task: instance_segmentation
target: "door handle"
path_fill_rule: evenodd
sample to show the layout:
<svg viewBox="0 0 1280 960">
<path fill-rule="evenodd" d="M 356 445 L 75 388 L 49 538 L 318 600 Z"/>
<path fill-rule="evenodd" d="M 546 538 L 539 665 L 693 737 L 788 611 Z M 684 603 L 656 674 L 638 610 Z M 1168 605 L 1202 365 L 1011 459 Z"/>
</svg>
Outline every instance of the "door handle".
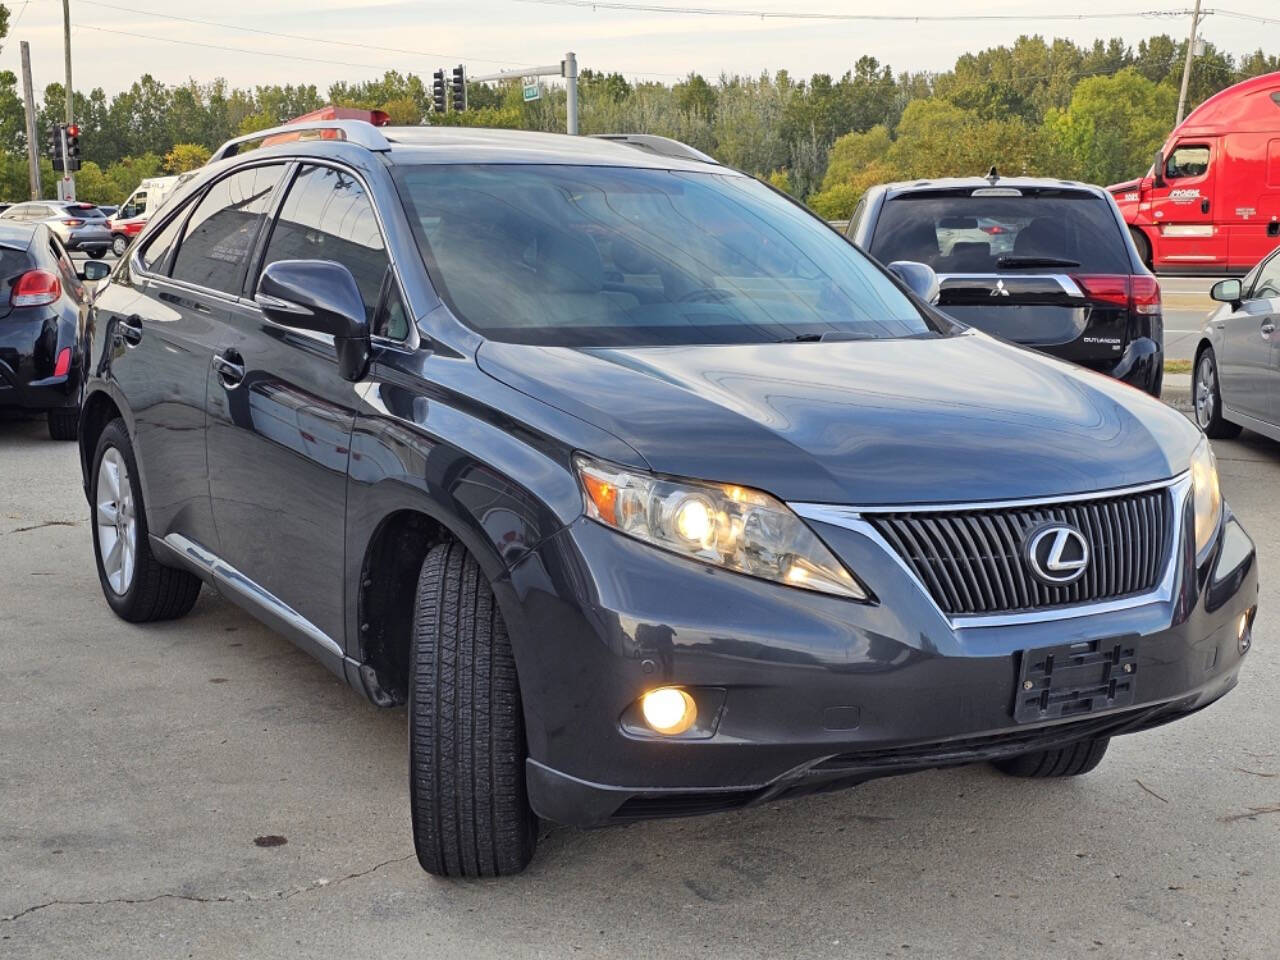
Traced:
<svg viewBox="0 0 1280 960">
<path fill-rule="evenodd" d="M 1263 339 L 1270 339 L 1275 330 L 1275 323 L 1269 320 L 1261 325 L 1260 332 Z"/>
<path fill-rule="evenodd" d="M 233 389 L 241 383 L 245 376 L 245 367 L 239 354 L 234 350 L 228 350 L 223 353 L 214 355 L 212 362 L 220 380 L 227 389 Z"/>
<path fill-rule="evenodd" d="M 1201 198 L 1200 208 L 1202 213 L 1205 214 L 1209 213 L 1210 207 L 1210 200 L 1207 198 Z"/>
<path fill-rule="evenodd" d="M 119 319 L 117 325 L 120 336 L 128 345 L 136 345 L 140 343 L 143 335 L 142 319 L 140 315 L 135 314 Z"/>
</svg>

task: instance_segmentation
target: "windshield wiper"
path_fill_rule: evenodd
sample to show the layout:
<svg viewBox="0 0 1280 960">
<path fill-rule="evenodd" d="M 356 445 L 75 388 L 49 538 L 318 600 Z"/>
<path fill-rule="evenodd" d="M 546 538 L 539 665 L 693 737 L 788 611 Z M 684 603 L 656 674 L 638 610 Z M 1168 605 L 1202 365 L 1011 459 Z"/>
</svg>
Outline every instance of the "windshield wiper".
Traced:
<svg viewBox="0 0 1280 960">
<path fill-rule="evenodd" d="M 792 343 L 827 342 L 875 339 L 875 335 L 850 331 L 827 331 L 822 333 L 803 333 L 777 340 L 778 343 Z"/>
<path fill-rule="evenodd" d="M 1081 266 L 1079 262 L 1071 259 L 1051 257 L 1023 256 L 1007 256 L 999 256 L 996 261 L 997 268 L 1006 268 L 1010 269 L 1029 268 L 1056 267 L 1072 268 Z"/>
</svg>

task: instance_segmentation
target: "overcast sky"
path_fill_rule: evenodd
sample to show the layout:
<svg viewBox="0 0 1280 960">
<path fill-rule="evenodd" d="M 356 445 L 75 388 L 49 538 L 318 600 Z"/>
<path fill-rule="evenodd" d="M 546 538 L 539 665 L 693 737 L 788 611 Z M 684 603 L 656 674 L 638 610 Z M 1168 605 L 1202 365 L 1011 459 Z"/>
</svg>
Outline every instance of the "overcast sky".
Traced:
<svg viewBox="0 0 1280 960">
<path fill-rule="evenodd" d="M 670 82 L 694 69 L 708 77 L 786 68 L 798 76 L 823 71 L 839 76 L 866 52 L 899 70 L 946 70 L 960 53 L 1012 41 L 1023 32 L 1068 37 L 1079 42 L 1119 35 L 1132 44 L 1154 33 L 1186 34 L 1190 18 L 938 23 L 834 23 L 576 9 L 508 0 L 456 0 L 452 3 L 339 0 L 72 0 L 74 79 L 78 90 L 101 86 L 111 95 L 147 71 L 166 83 L 224 77 L 236 87 L 265 83 L 316 83 L 323 92 L 332 81 L 369 79 L 389 68 L 429 75 L 436 67 L 466 62 L 470 74 L 558 61 L 566 50 L 575 50 L 581 66 Z M 1052 5 L 1039 0 L 903 0 L 902 4 L 816 0 L 686 0 L 700 8 L 849 13 L 984 14 L 1067 10 L 1079 14 L 1190 7 L 1190 3 L 1158 3 L 1151 0 L 1074 0 Z M 62 21 L 60 0 L 7 0 L 12 24 L 0 56 L 0 67 L 19 71 L 18 40 L 31 43 L 35 87 L 62 79 Z M 1203 36 L 1235 54 L 1254 49 L 1280 50 L 1280 26 L 1211 16 L 1204 20 Z M 1269 0 L 1229 0 L 1231 10 L 1280 18 L 1280 6 Z M 302 35 L 312 39 L 285 39 L 237 30 L 231 26 Z M 200 24 L 171 19 L 184 16 L 215 22 Z M 682 0 L 651 0 L 657 5 L 678 6 Z M 325 40 L 368 46 L 342 46 Z"/>
</svg>

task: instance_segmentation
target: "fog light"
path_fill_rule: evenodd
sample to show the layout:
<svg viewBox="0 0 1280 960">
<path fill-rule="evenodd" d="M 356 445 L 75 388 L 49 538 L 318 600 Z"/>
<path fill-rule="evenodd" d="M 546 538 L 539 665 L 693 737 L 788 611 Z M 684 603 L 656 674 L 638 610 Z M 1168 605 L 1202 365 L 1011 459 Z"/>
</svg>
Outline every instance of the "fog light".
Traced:
<svg viewBox="0 0 1280 960">
<path fill-rule="evenodd" d="M 1242 654 L 1248 651 L 1251 645 L 1251 629 L 1253 620 L 1256 613 L 1256 607 L 1252 607 L 1240 616 L 1237 627 L 1239 652 Z"/>
<path fill-rule="evenodd" d="M 643 714 L 646 722 L 654 731 L 666 735 L 676 735 L 687 731 L 694 723 L 697 713 L 696 705 L 692 697 L 684 690 L 673 687 L 662 687 L 648 692 L 642 697 L 641 704 Z"/>
</svg>

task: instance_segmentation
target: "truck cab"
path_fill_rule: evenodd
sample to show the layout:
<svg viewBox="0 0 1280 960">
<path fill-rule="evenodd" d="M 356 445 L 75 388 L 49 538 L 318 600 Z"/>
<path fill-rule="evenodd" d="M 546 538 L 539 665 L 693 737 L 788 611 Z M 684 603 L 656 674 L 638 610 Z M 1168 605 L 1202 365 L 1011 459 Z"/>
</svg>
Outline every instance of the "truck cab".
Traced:
<svg viewBox="0 0 1280 960">
<path fill-rule="evenodd" d="M 1255 77 L 1220 92 L 1193 110 L 1168 137 L 1144 178 L 1109 186 L 1143 258 L 1152 269 L 1165 273 L 1202 274 L 1243 274 L 1280 243 L 1280 76 L 1280 72 Z"/>
</svg>

